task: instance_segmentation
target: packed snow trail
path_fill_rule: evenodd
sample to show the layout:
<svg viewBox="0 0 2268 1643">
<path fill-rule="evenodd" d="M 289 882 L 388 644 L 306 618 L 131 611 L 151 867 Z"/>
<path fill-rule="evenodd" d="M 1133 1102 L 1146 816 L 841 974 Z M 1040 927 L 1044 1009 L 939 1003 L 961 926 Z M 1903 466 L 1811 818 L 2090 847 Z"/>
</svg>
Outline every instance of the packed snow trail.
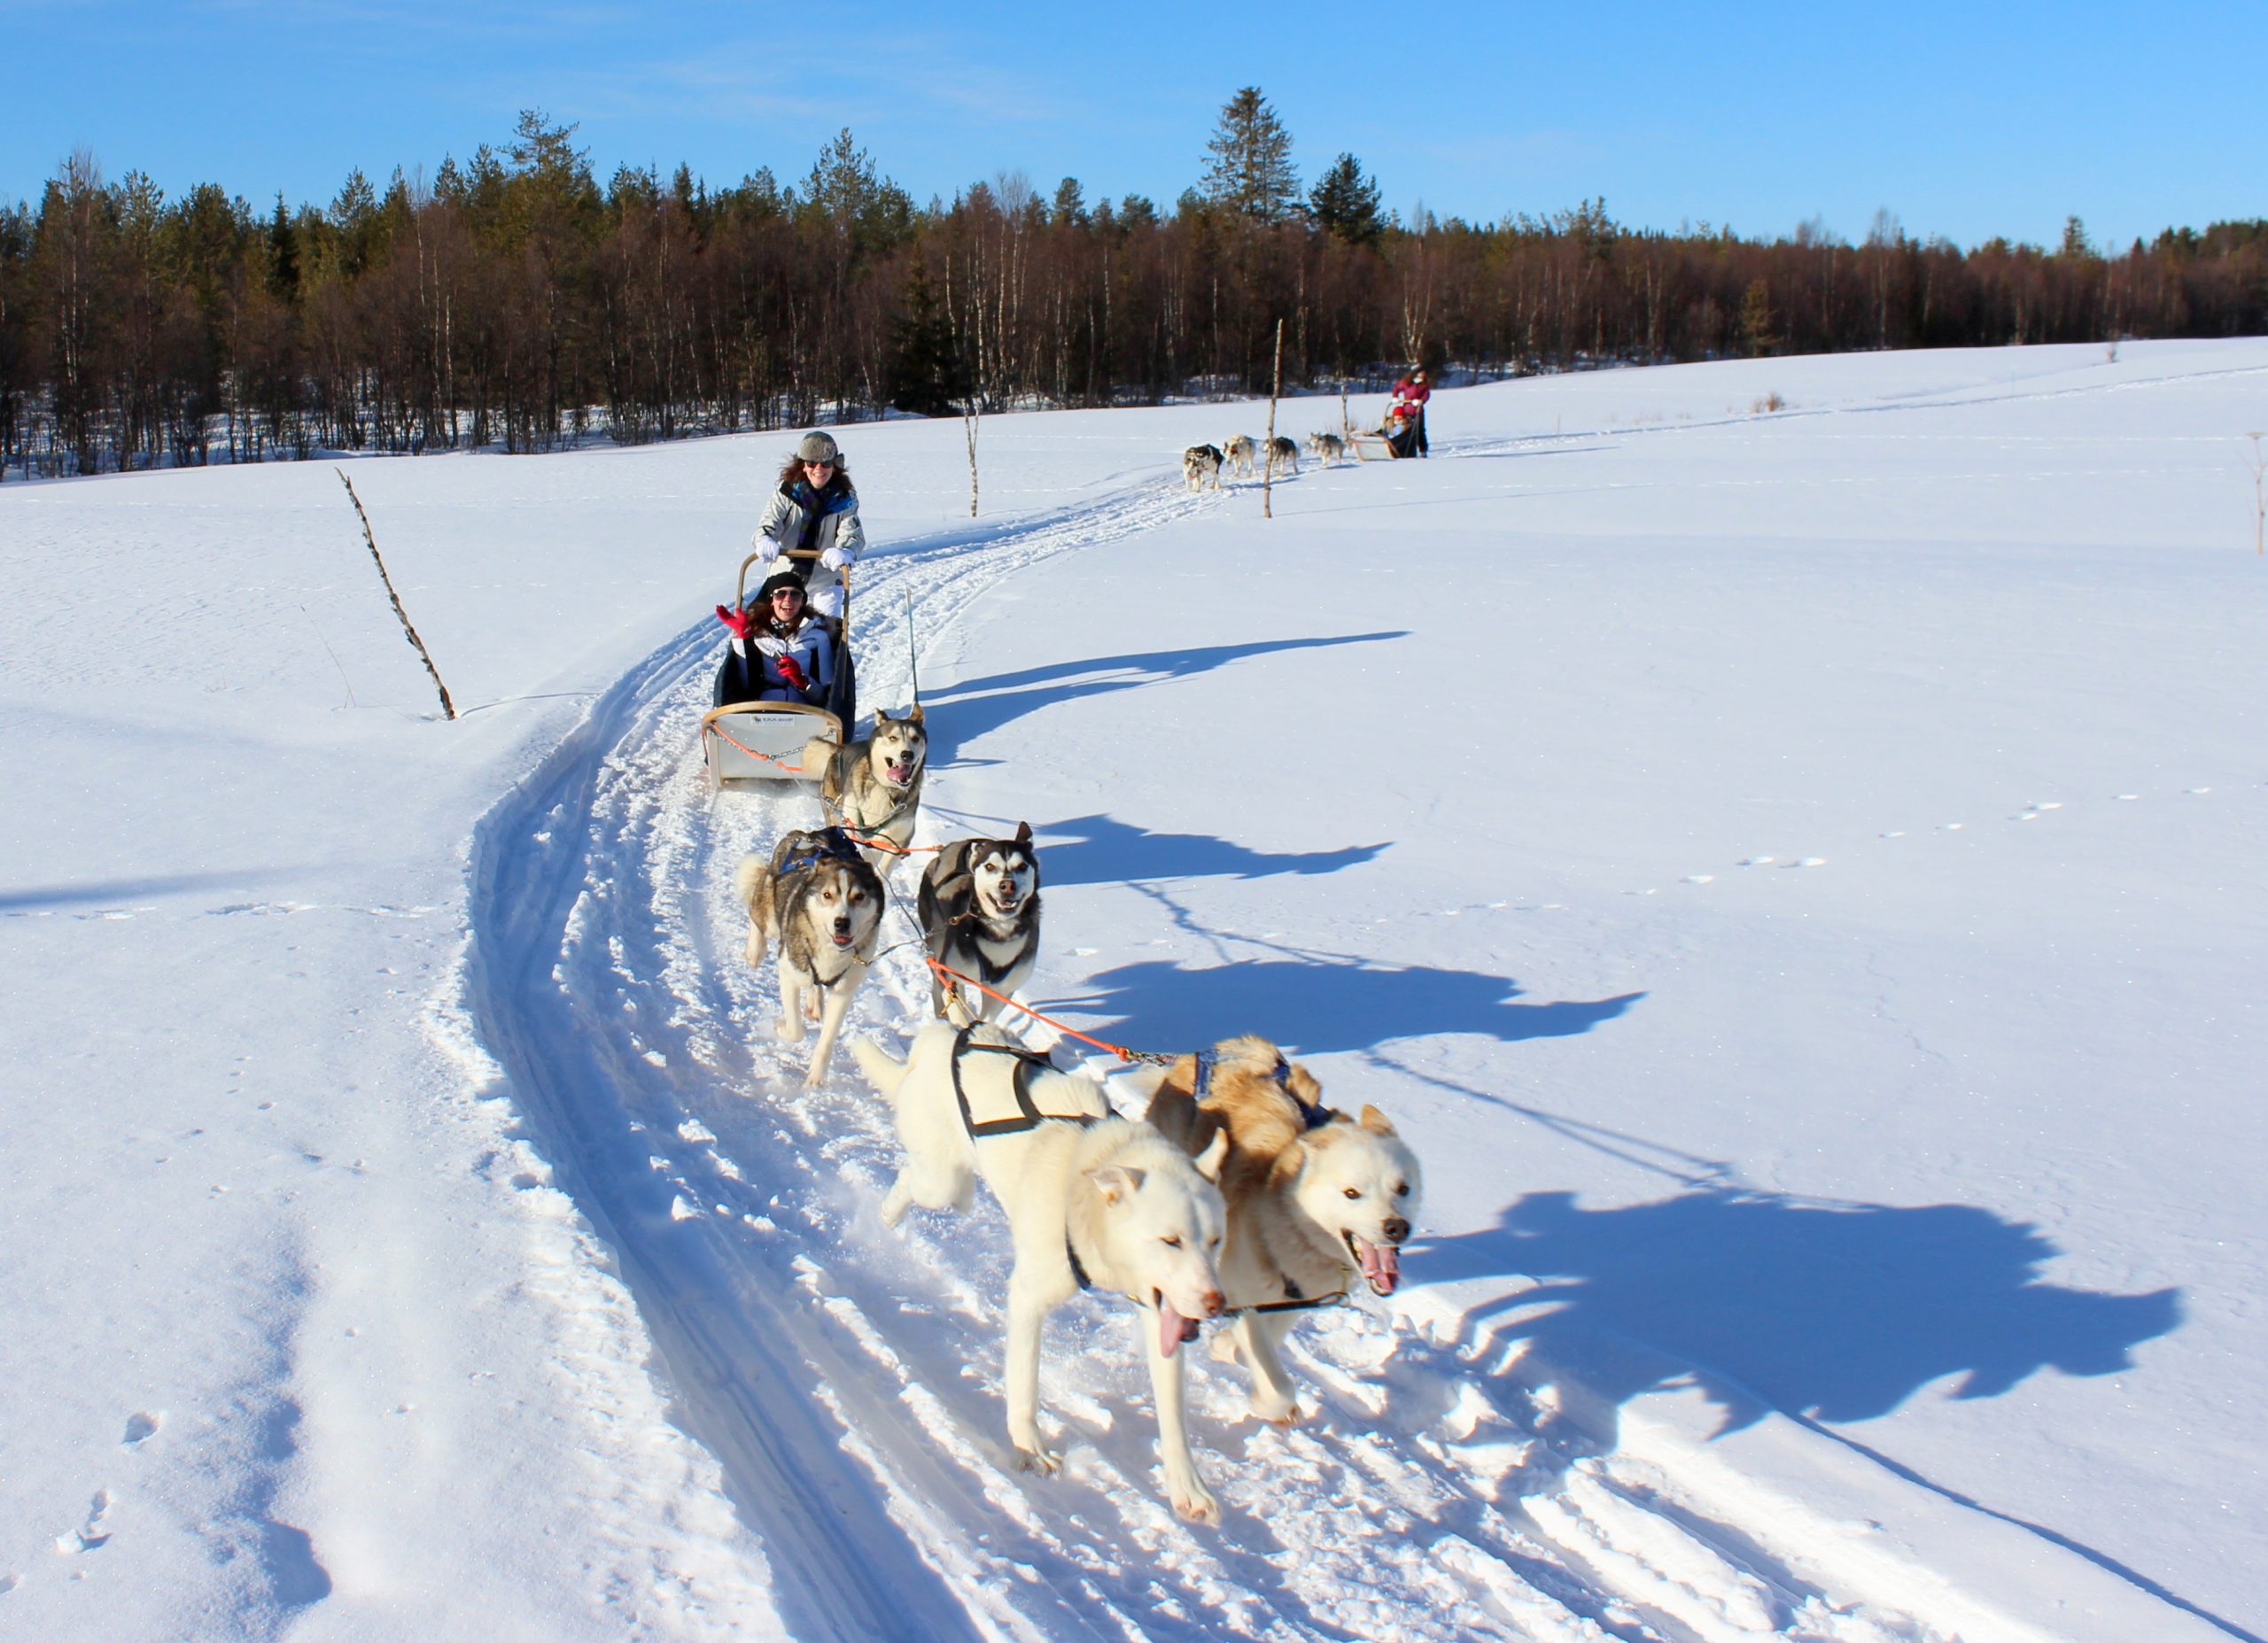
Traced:
<svg viewBox="0 0 2268 1643">
<path fill-rule="evenodd" d="M 1311 1416 L 1287 1432 L 1249 1421 L 1243 1376 L 1191 1353 L 1192 1433 L 1225 1517 L 1211 1531 L 1180 1523 L 1160 1495 L 1146 1376 L 1122 1302 L 1078 1301 L 1049 1322 L 1042 1392 L 1068 1465 L 1056 1478 L 1023 1475 L 1003 1437 L 1001 1360 L 1008 1239 L 996 1205 L 884 1231 L 875 1211 L 897 1161 L 887 1111 L 843 1057 L 822 1089 L 803 1091 L 803 1047 L 773 1046 L 774 983 L 742 962 L 745 920 L 727 882 L 736 859 L 819 818 L 810 788 L 711 794 L 695 735 L 718 645 L 705 621 L 661 649 L 609 691 L 574 733 L 484 821 L 475 842 L 469 1002 L 540 1153 L 612 1249 L 661 1354 L 687 1430 L 720 1458 L 732 1499 L 765 1546 L 778 1605 L 800 1639 L 1351 1638 L 1924 1643 L 1950 1631 L 1822 1589 L 1755 1527 L 1716 1523 L 1655 1466 L 1612 1453 L 1576 1390 L 1482 1327 L 1432 1330 L 1374 1302 L 1318 1313 L 1295 1330 L 1286 1352 Z M 857 586 L 863 693 L 869 709 L 906 701 L 905 594 L 931 640 L 986 591 L 1051 555 L 1127 538 L 1209 505 L 1175 488 L 1147 487 L 1012 526 L 974 530 L 866 561 Z M 878 964 L 845 1028 L 895 1042 L 927 1016 L 928 986 L 915 952 L 900 948 Z M 913 934 L 893 911 L 884 945 Z M 907 903 L 916 868 L 894 875 Z"/>
</svg>

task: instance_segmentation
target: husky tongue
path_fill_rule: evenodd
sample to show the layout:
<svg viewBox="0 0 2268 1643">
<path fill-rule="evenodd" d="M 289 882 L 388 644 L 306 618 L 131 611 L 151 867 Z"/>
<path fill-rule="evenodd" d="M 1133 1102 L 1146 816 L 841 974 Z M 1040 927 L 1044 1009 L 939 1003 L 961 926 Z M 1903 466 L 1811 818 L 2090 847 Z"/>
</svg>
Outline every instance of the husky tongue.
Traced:
<svg viewBox="0 0 2268 1643">
<path fill-rule="evenodd" d="M 1373 1244 L 1356 1237 L 1355 1241 L 1365 1279 L 1373 1291 L 1380 1295 L 1392 1294 L 1397 1286 L 1399 1275 L 1398 1250 L 1390 1244 Z"/>
<path fill-rule="evenodd" d="M 890 782 L 895 785 L 902 786 L 912 780 L 913 768 L 910 763 L 903 764 L 894 763 L 886 766 L 886 772 Z"/>
<path fill-rule="evenodd" d="M 1161 1355 L 1171 1359 L 1180 1345 L 1197 1337 L 1200 1326 L 1197 1320 L 1182 1317 L 1161 1294 L 1158 1299 Z"/>
</svg>

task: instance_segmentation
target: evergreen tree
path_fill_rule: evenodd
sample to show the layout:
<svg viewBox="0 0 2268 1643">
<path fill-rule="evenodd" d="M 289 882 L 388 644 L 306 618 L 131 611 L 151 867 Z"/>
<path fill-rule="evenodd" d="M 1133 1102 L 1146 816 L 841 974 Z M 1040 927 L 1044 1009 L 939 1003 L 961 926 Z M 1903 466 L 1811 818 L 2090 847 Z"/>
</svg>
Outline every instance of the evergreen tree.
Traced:
<svg viewBox="0 0 2268 1643">
<path fill-rule="evenodd" d="M 886 370 L 885 397 L 895 408 L 928 417 L 954 415 L 954 400 L 967 391 L 950 322 L 928 279 L 925 261 L 917 254 L 913 260 L 905 293 L 905 309 L 893 320 L 891 351 Z"/>
<path fill-rule="evenodd" d="M 1208 161 L 1198 192 L 1206 204 L 1260 222 L 1275 223 L 1288 220 L 1300 211 L 1298 178 L 1290 161 L 1291 137 L 1258 87 L 1241 88 L 1223 107 L 1215 132 L 1208 145 Z"/>
<path fill-rule="evenodd" d="M 287 211 L 283 194 L 279 190 L 268 232 L 268 284 L 271 294 L 285 303 L 296 302 L 299 294 L 299 264 L 298 236 Z"/>
<path fill-rule="evenodd" d="M 1318 226 L 1336 237 L 1355 245 L 1374 245 L 1382 235 L 1384 225 L 1380 212 L 1380 193 L 1375 181 L 1365 176 L 1354 155 L 1343 152 L 1321 178 L 1309 197 L 1309 207 Z"/>
<path fill-rule="evenodd" d="M 1773 314 L 1768 283 L 1759 277 L 1749 283 L 1744 295 L 1740 323 L 1742 335 L 1748 352 L 1753 357 L 1773 353 L 1778 341 L 1773 331 Z"/>
</svg>

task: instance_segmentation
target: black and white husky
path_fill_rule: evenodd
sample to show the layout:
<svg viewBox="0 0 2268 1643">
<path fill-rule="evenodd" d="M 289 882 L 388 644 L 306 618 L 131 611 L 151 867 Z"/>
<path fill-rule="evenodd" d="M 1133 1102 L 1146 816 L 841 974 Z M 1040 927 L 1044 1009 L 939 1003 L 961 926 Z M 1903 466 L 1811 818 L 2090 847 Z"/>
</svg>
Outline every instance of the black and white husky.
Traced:
<svg viewBox="0 0 2268 1643">
<path fill-rule="evenodd" d="M 1040 871 L 1029 823 L 1022 823 L 1012 839 L 963 839 L 945 848 L 927 866 L 919 892 L 918 915 L 929 957 L 1000 994 L 1013 994 L 1029 976 L 1038 950 Z M 1006 1006 L 990 995 L 950 980 L 932 971 L 933 1008 L 959 1027 L 999 1019 Z"/>
<path fill-rule="evenodd" d="M 1182 458 L 1186 491 L 1193 492 L 1208 486 L 1216 490 L 1222 489 L 1221 476 L 1223 454 L 1220 449 L 1210 445 L 1200 445 L 1186 448 Z"/>
</svg>

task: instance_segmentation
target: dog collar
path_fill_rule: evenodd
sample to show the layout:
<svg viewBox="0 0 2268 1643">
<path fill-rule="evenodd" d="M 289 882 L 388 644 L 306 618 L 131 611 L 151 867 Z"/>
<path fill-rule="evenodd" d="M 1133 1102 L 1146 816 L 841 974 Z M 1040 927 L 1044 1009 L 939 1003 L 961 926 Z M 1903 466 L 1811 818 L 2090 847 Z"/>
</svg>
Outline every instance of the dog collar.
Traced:
<svg viewBox="0 0 2268 1643">
<path fill-rule="evenodd" d="M 1092 1290 L 1092 1282 L 1067 1236 L 1066 1254 L 1070 1270 L 1080 1290 L 1084 1291 Z"/>
</svg>

